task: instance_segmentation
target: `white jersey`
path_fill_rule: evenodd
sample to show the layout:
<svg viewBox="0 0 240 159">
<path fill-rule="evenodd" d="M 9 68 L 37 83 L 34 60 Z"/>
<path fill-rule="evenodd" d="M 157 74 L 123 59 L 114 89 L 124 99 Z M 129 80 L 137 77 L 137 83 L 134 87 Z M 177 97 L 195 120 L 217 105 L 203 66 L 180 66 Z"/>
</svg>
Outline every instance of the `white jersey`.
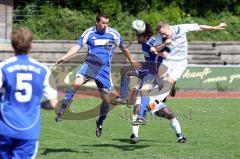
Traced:
<svg viewBox="0 0 240 159">
<path fill-rule="evenodd" d="M 187 33 L 191 31 L 196 31 L 200 30 L 200 28 L 198 24 L 179 24 L 181 25 L 177 25 L 171 26 L 172 31 L 173 29 L 173 34 L 171 38 L 172 41 L 170 45 L 166 46 L 170 49 L 171 52 L 170 52 L 167 57 L 167 61 L 183 61 L 187 60 L 188 50 L 188 44 L 186 34 Z M 163 38 L 162 36 L 158 34 L 157 38 L 160 39 L 157 41 L 161 42 Z"/>
</svg>

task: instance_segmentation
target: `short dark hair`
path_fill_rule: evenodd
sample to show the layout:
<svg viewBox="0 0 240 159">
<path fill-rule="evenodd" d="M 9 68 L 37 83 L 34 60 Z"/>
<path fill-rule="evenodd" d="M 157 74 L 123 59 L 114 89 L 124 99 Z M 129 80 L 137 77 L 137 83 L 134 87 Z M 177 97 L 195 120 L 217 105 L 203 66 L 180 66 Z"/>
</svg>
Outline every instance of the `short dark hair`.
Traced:
<svg viewBox="0 0 240 159">
<path fill-rule="evenodd" d="M 153 31 L 151 25 L 150 24 L 145 22 L 146 27 L 144 32 L 139 35 L 142 36 L 150 38 L 153 34 Z"/>
<path fill-rule="evenodd" d="M 96 22 L 99 22 L 102 17 L 106 18 L 107 20 L 109 17 L 109 16 L 103 13 L 97 13 L 96 18 Z"/>
<path fill-rule="evenodd" d="M 11 42 L 12 46 L 14 49 L 16 54 L 27 54 L 31 47 L 32 39 L 33 39 L 32 37 L 32 33 L 30 29 L 21 27 L 21 28 L 18 29 L 14 31 L 13 32 L 11 36 Z"/>
</svg>

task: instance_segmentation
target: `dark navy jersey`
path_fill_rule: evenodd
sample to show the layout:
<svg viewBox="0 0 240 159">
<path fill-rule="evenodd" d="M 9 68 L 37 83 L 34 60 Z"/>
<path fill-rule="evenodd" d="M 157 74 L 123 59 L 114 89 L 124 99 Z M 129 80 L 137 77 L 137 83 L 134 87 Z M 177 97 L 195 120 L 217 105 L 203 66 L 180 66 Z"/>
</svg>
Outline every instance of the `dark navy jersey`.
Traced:
<svg viewBox="0 0 240 159">
<path fill-rule="evenodd" d="M 155 46 L 156 40 L 154 37 L 152 37 L 144 44 L 142 44 L 142 49 L 146 63 L 147 62 L 162 63 L 163 58 L 160 56 L 158 56 L 151 52 L 150 49 L 151 47 Z"/>
<path fill-rule="evenodd" d="M 162 62 L 163 61 L 163 57 L 159 56 L 155 54 L 150 51 L 150 48 L 156 46 L 154 45 L 159 44 L 154 37 L 151 37 L 146 43 L 142 44 L 142 51 L 144 55 L 145 61 L 142 67 L 142 70 L 139 70 L 138 73 L 140 76 L 144 76 L 148 73 L 155 74 L 157 73 L 157 70 L 159 66 Z"/>
</svg>

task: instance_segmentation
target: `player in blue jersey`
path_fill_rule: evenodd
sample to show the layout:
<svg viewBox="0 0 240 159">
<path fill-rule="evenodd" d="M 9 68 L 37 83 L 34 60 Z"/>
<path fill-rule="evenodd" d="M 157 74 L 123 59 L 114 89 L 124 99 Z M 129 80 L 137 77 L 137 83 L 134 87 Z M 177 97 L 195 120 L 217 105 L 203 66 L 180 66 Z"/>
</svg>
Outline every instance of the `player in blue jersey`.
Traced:
<svg viewBox="0 0 240 159">
<path fill-rule="evenodd" d="M 14 158 L 18 159 L 22 158 L 26 159 L 35 158 L 37 153 L 40 130 L 41 102 L 43 94 L 50 102 L 50 105 L 54 107 L 57 105 L 57 91 L 50 84 L 50 70 L 42 64 L 28 56 L 28 52 L 31 48 L 32 34 L 30 30 L 25 28 L 20 28 L 12 33 L 11 39 L 12 45 L 15 51 L 15 56 L 0 63 L 0 88 L 4 90 L 3 98 L 0 102 L 0 158 L 5 159 Z"/>
<path fill-rule="evenodd" d="M 88 53 L 86 59 L 84 63 L 81 67 L 76 76 L 73 86 L 67 90 L 63 99 L 61 109 L 59 113 L 57 113 L 56 121 L 60 121 L 62 119 L 64 111 L 66 108 L 70 100 L 74 97 L 75 91 L 79 89 L 79 87 L 87 82 L 91 79 L 95 80 L 97 86 L 101 96 L 102 102 L 100 109 L 100 114 L 96 122 L 96 136 L 99 137 L 102 135 L 103 122 L 106 118 L 110 105 L 110 93 L 111 89 L 110 76 L 110 66 L 115 47 L 119 46 L 120 48 L 125 54 L 133 66 L 140 70 L 141 65 L 135 61 L 132 57 L 121 36 L 115 29 L 108 27 L 109 21 L 109 17 L 103 14 L 98 14 L 96 17 L 96 26 L 90 28 L 85 31 L 80 38 L 75 46 L 74 46 L 61 58 L 56 62 L 59 64 L 69 59 L 75 54 L 86 44 L 88 45 Z"/>
<path fill-rule="evenodd" d="M 120 92 L 120 96 L 118 96 L 110 102 L 115 105 L 120 104 L 128 104 L 129 107 L 129 105 L 134 103 L 134 100 L 139 88 L 141 84 L 140 80 L 137 85 L 134 88 L 134 90 L 131 97 L 129 99 L 128 96 L 128 86 L 130 82 L 130 76 L 142 77 L 148 73 L 150 70 L 150 72 L 156 70 L 157 67 L 162 63 L 163 57 L 157 55 L 152 53 L 149 49 L 155 46 L 153 45 L 160 43 L 152 36 L 153 32 L 151 27 L 150 24 L 144 22 L 144 21 L 140 20 L 136 20 L 132 22 L 132 29 L 136 32 L 138 43 L 141 44 L 142 50 L 142 52 L 144 56 L 145 62 L 140 63 L 146 67 L 141 70 L 137 70 L 132 66 L 126 66 L 122 67 L 120 72 L 121 72 Z M 167 40 L 161 47 L 162 49 L 164 48 L 166 52 L 169 51 L 165 46 L 169 45 Z M 175 95 L 174 88 L 171 95 L 173 96 Z"/>
</svg>

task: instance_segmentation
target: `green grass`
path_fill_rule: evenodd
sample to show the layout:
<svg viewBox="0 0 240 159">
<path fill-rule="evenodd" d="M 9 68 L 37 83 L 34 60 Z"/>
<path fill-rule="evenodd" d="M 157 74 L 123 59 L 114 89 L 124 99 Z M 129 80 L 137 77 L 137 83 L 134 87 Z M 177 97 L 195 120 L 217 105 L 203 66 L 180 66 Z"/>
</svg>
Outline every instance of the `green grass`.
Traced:
<svg viewBox="0 0 240 159">
<path fill-rule="evenodd" d="M 171 129 L 167 120 L 151 117 L 148 118 L 147 125 L 140 127 L 140 143 L 136 145 L 129 144 L 129 137 L 131 133 L 130 118 L 132 110 L 124 106 L 119 106 L 111 111 L 106 121 L 102 136 L 98 139 L 95 135 L 95 118 L 87 120 L 64 120 L 60 123 L 54 122 L 54 112 L 45 110 L 42 113 L 42 127 L 39 152 L 37 157 L 41 159 L 47 158 L 52 159 L 56 158 L 69 159 L 91 159 L 95 158 L 106 159 L 132 159 L 134 158 L 159 159 L 240 159 L 240 114 L 240 99 L 202 99 L 170 99 L 167 104 L 175 112 L 181 124 L 184 135 L 187 137 L 187 144 L 180 144 L 176 142 L 175 135 Z M 79 101 L 74 101 L 72 109 L 76 112 L 80 110 L 86 110 L 92 108 L 101 101 L 98 99 L 83 99 Z"/>
</svg>

